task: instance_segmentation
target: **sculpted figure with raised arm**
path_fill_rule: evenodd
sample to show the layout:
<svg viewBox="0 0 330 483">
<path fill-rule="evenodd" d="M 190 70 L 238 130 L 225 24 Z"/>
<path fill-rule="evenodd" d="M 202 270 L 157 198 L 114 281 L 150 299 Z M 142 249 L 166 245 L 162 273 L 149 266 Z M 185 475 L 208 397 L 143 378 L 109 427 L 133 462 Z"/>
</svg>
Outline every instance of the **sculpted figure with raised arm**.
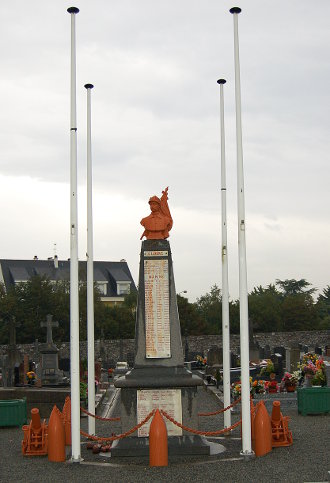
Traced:
<svg viewBox="0 0 330 483">
<path fill-rule="evenodd" d="M 161 199 L 156 196 L 152 196 L 149 200 L 149 203 L 151 211 L 150 215 L 142 219 L 140 223 L 145 229 L 140 239 L 142 239 L 145 235 L 146 239 L 155 239 L 153 240 L 161 239 L 165 239 L 169 237 L 169 232 L 173 226 L 173 222 L 169 208 L 168 203 L 168 187 L 162 191 Z"/>
</svg>

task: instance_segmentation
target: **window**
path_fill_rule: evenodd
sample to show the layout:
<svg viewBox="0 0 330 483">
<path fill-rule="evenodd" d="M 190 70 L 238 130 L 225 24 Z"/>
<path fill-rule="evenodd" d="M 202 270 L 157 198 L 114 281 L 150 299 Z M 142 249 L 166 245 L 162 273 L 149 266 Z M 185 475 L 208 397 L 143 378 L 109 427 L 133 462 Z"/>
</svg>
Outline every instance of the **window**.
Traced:
<svg viewBox="0 0 330 483">
<path fill-rule="evenodd" d="M 130 293 L 130 282 L 117 282 L 117 294 L 120 295 L 126 295 Z"/>
</svg>

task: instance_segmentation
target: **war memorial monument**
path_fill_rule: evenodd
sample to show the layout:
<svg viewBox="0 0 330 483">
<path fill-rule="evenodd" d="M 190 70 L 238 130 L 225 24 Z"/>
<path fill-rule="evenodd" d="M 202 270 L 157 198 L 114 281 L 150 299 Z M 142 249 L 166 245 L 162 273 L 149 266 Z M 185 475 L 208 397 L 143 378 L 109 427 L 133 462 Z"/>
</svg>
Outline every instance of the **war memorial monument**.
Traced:
<svg viewBox="0 0 330 483">
<path fill-rule="evenodd" d="M 153 196 L 149 199 L 151 214 L 140 221 L 145 230 L 140 238 L 147 238 L 142 241 L 140 260 L 138 300 L 135 335 L 135 357 L 133 369 L 124 376 L 117 378 L 114 383 L 116 387 L 121 388 L 121 412 L 122 432 L 127 431 L 143 420 L 155 408 L 163 409 L 178 422 L 191 427 L 198 427 L 197 408 L 197 394 L 199 386 L 203 385 L 202 379 L 188 371 L 184 366 L 184 360 L 170 244 L 167 240 L 173 223 L 168 204 L 168 188 L 165 188 L 160 198 Z M 200 436 L 192 436 L 170 422 L 166 421 L 168 435 L 169 449 L 177 454 L 209 454 L 209 447 Z M 149 421 L 138 430 L 138 434 L 114 443 L 112 449 L 113 456 L 136 455 L 148 454 Z"/>
</svg>

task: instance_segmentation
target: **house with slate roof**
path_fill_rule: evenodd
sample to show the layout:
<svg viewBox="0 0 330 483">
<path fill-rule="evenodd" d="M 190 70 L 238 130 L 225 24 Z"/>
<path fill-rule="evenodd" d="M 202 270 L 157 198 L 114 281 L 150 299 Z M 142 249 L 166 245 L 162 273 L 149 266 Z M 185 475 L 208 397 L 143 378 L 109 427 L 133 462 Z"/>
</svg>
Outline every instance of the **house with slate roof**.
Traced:
<svg viewBox="0 0 330 483">
<path fill-rule="evenodd" d="M 38 275 L 41 277 L 45 277 L 51 281 L 70 281 L 70 260 L 60 260 L 56 257 L 45 260 L 40 260 L 36 257 L 31 260 L 16 260 L 0 259 L 0 283 L 3 283 L 7 291 L 13 285 L 26 282 L 32 277 Z M 102 302 L 112 305 L 123 302 L 125 295 L 137 290 L 127 263 L 124 259 L 118 262 L 94 261 L 94 281 L 99 289 Z M 86 281 L 87 267 L 87 261 L 79 261 L 79 277 Z"/>
</svg>

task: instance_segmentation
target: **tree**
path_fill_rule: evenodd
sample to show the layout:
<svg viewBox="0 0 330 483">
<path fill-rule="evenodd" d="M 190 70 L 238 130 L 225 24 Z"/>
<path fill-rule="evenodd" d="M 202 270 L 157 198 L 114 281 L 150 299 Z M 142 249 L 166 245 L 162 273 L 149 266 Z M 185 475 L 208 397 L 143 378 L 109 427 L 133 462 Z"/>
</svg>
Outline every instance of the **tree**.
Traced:
<svg viewBox="0 0 330 483">
<path fill-rule="evenodd" d="M 284 331 L 301 330 L 307 330 L 317 328 L 318 324 L 317 314 L 312 295 L 317 290 L 314 288 L 307 288 L 312 285 L 304 279 L 297 280 L 293 279 L 288 280 L 276 280 L 276 284 L 282 289 L 282 296 L 283 300 L 282 305 L 282 327 Z"/>
<path fill-rule="evenodd" d="M 206 325 L 207 334 L 219 334 L 222 330 L 221 326 L 222 322 L 222 301 L 221 290 L 216 284 L 211 287 L 211 291 L 197 299 L 196 304 L 197 309 L 202 319 L 205 321 Z"/>
<path fill-rule="evenodd" d="M 275 285 L 271 284 L 264 288 L 261 286 L 255 287 L 248 297 L 249 314 L 254 330 L 266 332 L 269 331 L 276 331 L 281 330 L 281 307 L 282 301 L 280 292 L 277 290 Z"/>
<path fill-rule="evenodd" d="M 330 326 L 330 287 L 329 285 L 323 289 L 322 293 L 320 293 L 317 299 L 316 306 L 317 312 L 320 320 L 319 323 L 319 329 L 328 329 Z"/>
<path fill-rule="evenodd" d="M 181 335 L 201 335 L 206 333 L 207 327 L 205 320 L 203 320 L 197 308 L 196 304 L 189 302 L 187 298 L 177 294 L 177 302 L 180 322 L 181 330 Z"/>
<path fill-rule="evenodd" d="M 292 295 L 305 294 L 311 295 L 317 290 L 314 288 L 308 289 L 306 288 L 312 285 L 304 279 L 297 280 L 293 279 L 279 280 L 278 278 L 276 281 L 276 285 L 280 286 L 281 289 L 284 297 Z"/>
</svg>

